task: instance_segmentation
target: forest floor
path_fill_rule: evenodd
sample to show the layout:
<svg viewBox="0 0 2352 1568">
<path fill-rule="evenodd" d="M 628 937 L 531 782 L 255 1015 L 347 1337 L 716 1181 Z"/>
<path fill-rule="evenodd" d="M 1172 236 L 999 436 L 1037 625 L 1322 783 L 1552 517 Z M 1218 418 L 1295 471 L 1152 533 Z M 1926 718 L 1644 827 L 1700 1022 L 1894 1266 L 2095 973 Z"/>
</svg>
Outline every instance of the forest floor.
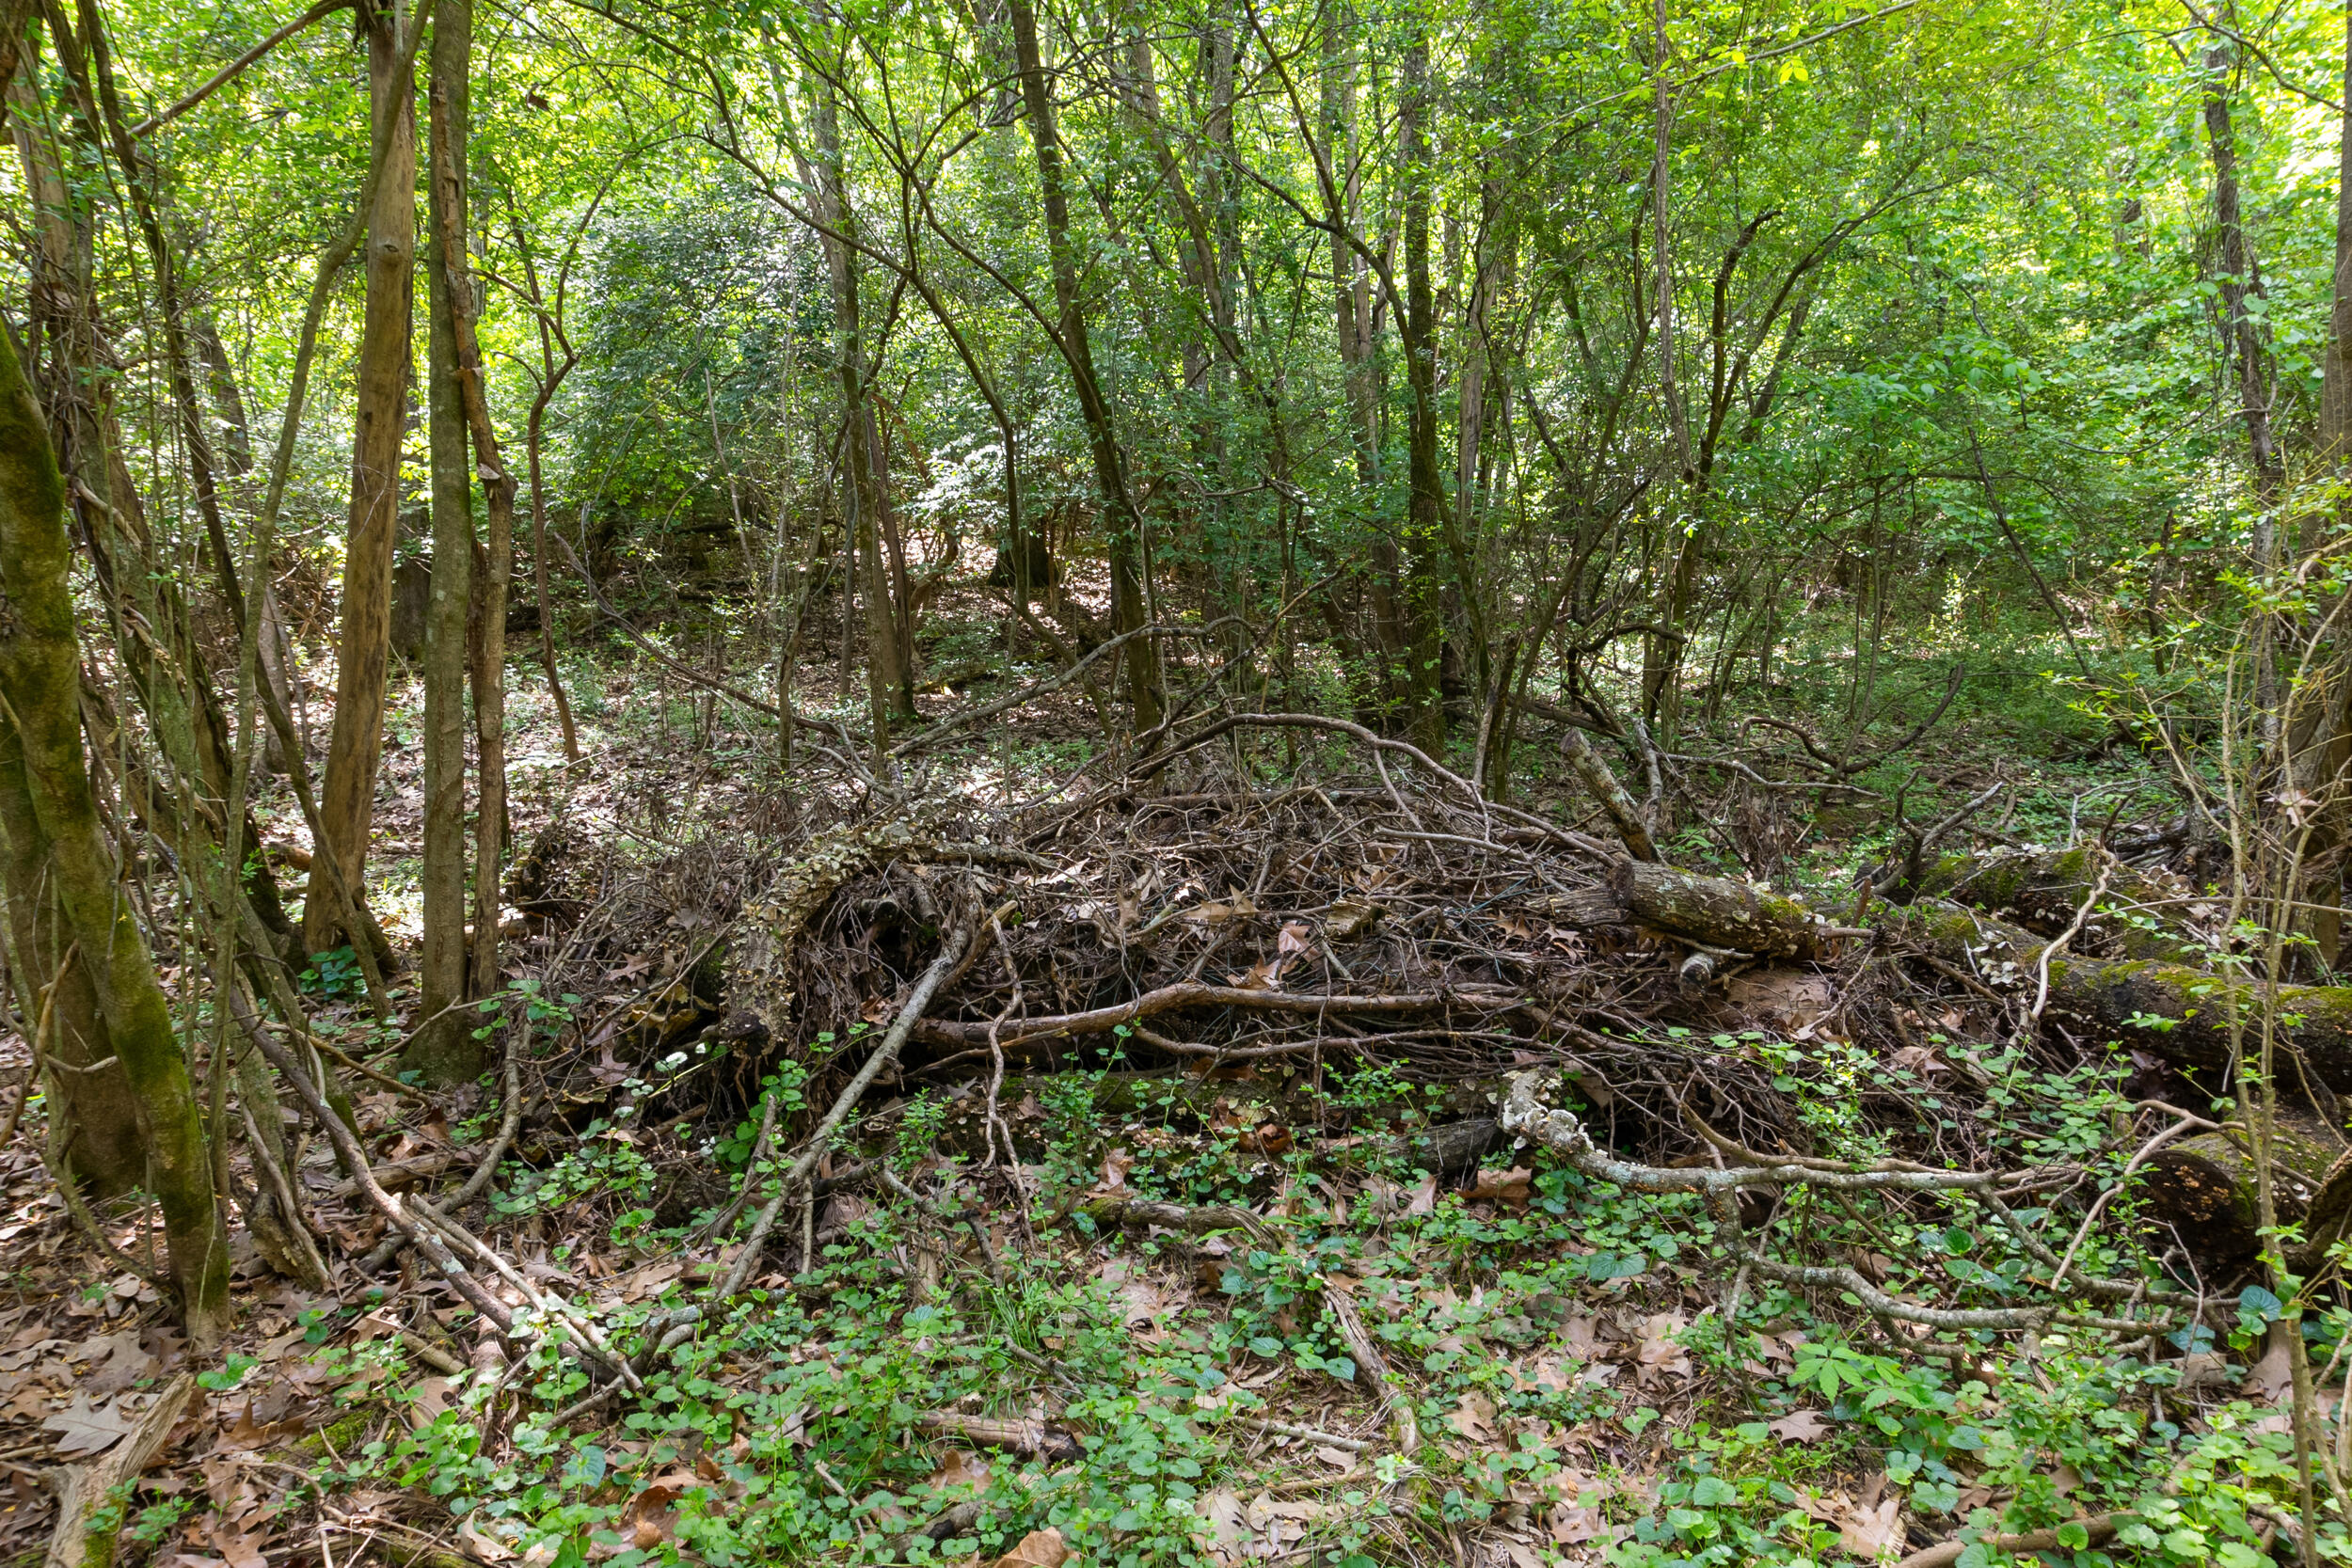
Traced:
<svg viewBox="0 0 2352 1568">
<path fill-rule="evenodd" d="M 802 1039 L 756 1056 L 707 977 L 714 942 L 819 831 L 859 819 L 856 802 L 777 784 L 773 736 L 620 645 L 564 665 L 586 757 L 567 767 L 536 667 L 518 657 L 510 712 L 515 837 L 548 878 L 514 913 L 513 985 L 489 1023 L 529 1024 L 524 1132 L 473 1228 L 508 1259 L 531 1351 L 512 1360 L 412 1256 L 373 1277 L 354 1266 L 385 1231 L 319 1136 L 301 1137 L 303 1194 L 332 1265 L 331 1289 L 306 1292 L 239 1255 L 236 1330 L 222 1357 L 191 1357 L 151 1285 L 154 1239 L 139 1212 L 102 1212 L 112 1257 L 65 1211 L 26 1136 L 0 1151 L 13 1305 L 0 1308 L 0 1452 L 10 1489 L 0 1558 L 29 1562 L 49 1542 L 56 1470 L 104 1454 L 183 1371 L 199 1386 L 154 1465 L 121 1499 L 119 1560 L 194 1568 L 334 1564 L 994 1560 L 1014 1568 L 1092 1562 L 1552 1564 L 1887 1560 L 1978 1531 L 2081 1519 L 2123 1560 L 2256 1562 L 2296 1530 L 2281 1515 L 2284 1361 L 2254 1333 L 2136 1360 L 2090 1337 L 1978 1335 L 1965 1359 L 1940 1358 L 1835 1298 L 1751 1280 L 1701 1198 L 1629 1193 L 1492 1132 L 1501 1067 L 1541 1060 L 1495 1031 L 1332 1065 L 1294 1046 L 1173 1058 L 1141 1028 L 1002 1074 L 936 1040 L 880 1085 L 815 1170 L 820 1201 L 787 1209 L 735 1303 L 710 1299 L 743 1243 L 729 1204 L 771 1167 L 760 1120 L 825 1103 L 919 964 L 883 906 L 919 892 L 878 874 L 844 893 L 818 933 Z M 2129 1087 L 2087 1067 L 1993 1049 L 1969 999 L 1883 998 L 1930 1040 L 1906 1058 L 1855 1022 L 1851 973 L 1832 963 L 1761 973 L 1675 1011 L 1674 952 L 1552 922 L 1518 873 L 1508 888 L 1449 903 L 1403 962 L 1568 974 L 1670 1048 L 1704 1037 L 1764 1084 L 1848 1086 L 1792 1096 L 1821 1138 L 1874 1137 L 1851 1114 L 1873 1096 L 1988 1118 L 1958 1129 L 1988 1150 L 2064 1139 Z M 1087 824 L 1025 897 L 1093 898 L 1088 862 L 1120 863 L 1200 940 L 1167 961 L 1234 987 L 1333 986 L 1334 923 L 1359 895 L 1405 908 L 1433 874 L 1345 850 L 1327 888 L 1307 840 L 1329 827 L 1164 781 L 1178 825 L 1158 836 Z M 2049 843 L 2176 808 L 2147 761 L 2059 722 L 2029 737 L 2000 693 L 1955 707 L 1911 810 L 2011 784 L 1994 838 Z M 1668 858 L 1836 897 L 1884 846 L 1891 819 L 1879 804 L 1689 823 Z M 1009 777 L 1028 795 L 1088 757 L 1095 716 L 1073 689 L 932 764 L 930 790 L 958 832 L 996 823 Z M 390 1187 L 464 1172 L 500 1117 L 495 1074 L 446 1095 L 353 1084 L 363 1136 Z M 396 939 L 413 935 L 418 756 L 407 693 L 391 722 L 370 893 Z M 1839 1254 L 1910 1300 L 1966 1277 L 1976 1237 L 1865 1214 Z M 1025 911 L 1002 958 L 1078 997 L 1114 958 L 1083 941 L 1101 902 Z M 1361 768 L 1315 737 L 1252 741 L 1259 800 L 1369 787 Z M 389 1071 L 402 1026 L 373 1018 L 342 966 L 307 974 L 323 1038 Z M 644 1388 L 608 1399 L 564 1349 L 566 1311 L 637 1343 Z M 1570 824 L 1583 817 L 1544 734 L 1525 741 L 1519 804 Z M 995 633 L 950 605 L 933 669 L 983 662 Z M 856 708 L 812 660 L 802 701 Z M 1827 685 L 1788 705 L 1817 721 L 1836 715 Z M 1652 1102 L 1626 1090 L 1627 1129 L 1659 1128 Z M 0 1041 L 0 1085 L 20 1082 L 25 1056 Z M 1613 1120 L 1609 1086 L 1587 1083 L 1591 1115 Z"/>
</svg>

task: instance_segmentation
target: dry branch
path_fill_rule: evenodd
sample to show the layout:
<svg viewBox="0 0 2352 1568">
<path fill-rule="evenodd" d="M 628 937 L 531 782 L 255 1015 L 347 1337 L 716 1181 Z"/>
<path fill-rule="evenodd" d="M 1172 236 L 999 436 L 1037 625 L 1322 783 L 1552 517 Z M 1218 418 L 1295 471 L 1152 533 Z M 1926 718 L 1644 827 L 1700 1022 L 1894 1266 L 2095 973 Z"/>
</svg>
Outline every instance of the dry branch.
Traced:
<svg viewBox="0 0 2352 1568">
<path fill-rule="evenodd" d="M 60 1467 L 49 1477 L 58 1497 L 58 1517 L 46 1551 L 43 1568 L 111 1568 L 125 1511 L 113 1496 L 118 1486 L 139 1476 L 157 1459 L 170 1432 L 188 1407 L 196 1387 L 194 1375 L 183 1372 L 165 1386 L 131 1433 L 110 1451 L 86 1464 Z"/>
<path fill-rule="evenodd" d="M 1513 1083 L 1501 1117 L 1503 1131 L 1554 1149 L 1593 1178 L 1637 1192 L 1708 1194 L 1735 1192 L 1745 1189 L 1803 1185 L 1832 1191 L 1996 1192 L 2036 1187 L 2075 1174 L 2072 1166 L 2039 1167 L 2019 1171 L 1941 1170 L 1893 1161 L 1859 1167 L 1829 1162 L 1749 1156 L 1759 1163 L 1723 1166 L 1661 1167 L 1624 1161 L 1599 1148 L 1573 1112 L 1544 1105 L 1540 1092 L 1548 1073 L 1540 1069 L 1522 1073 Z"/>
<path fill-rule="evenodd" d="M 2058 1551 L 2068 1549 L 2060 1537 L 2060 1526 L 2019 1533 L 2008 1534 L 1997 1533 L 1979 1536 L 1976 1542 L 1995 1556 Z M 1896 1564 L 1896 1568 L 1952 1568 L 1966 1552 L 1971 1542 L 1957 1538 L 1906 1556 Z M 2083 1530 L 2089 1547 L 2096 1548 L 2114 1537 L 2128 1514 L 2104 1513 L 2072 1521 Z"/>
<path fill-rule="evenodd" d="M 1224 1007 L 1312 1017 L 1433 1012 L 1452 1007 L 1488 1010 L 1515 1007 L 1519 998 L 1497 992 L 1435 991 L 1391 995 L 1290 993 L 1277 990 L 1184 982 L 1158 988 L 1125 1003 L 1072 1013 L 1025 1020 L 998 1037 L 1006 1049 L 1055 1037 L 1104 1033 L 1146 1017 L 1182 1008 Z M 933 1021 L 921 1025 L 922 1037 L 929 1042 L 958 1047 L 988 1043 L 988 1024 Z"/>
</svg>

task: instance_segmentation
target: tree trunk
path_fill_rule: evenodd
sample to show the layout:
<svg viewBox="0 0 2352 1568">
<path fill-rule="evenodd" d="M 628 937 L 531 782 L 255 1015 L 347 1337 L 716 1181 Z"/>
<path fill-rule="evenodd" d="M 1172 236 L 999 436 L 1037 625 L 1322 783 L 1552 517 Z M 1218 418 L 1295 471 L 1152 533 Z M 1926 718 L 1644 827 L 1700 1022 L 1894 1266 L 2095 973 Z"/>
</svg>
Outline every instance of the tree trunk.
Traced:
<svg viewBox="0 0 2352 1568">
<path fill-rule="evenodd" d="M 2207 1132 L 2181 1139 L 2153 1156 L 2138 1192 L 2153 1218 L 2169 1226 L 2202 1267 L 2241 1268 L 2254 1260 L 2262 1247 L 2253 1162 L 2243 1134 Z M 2271 1159 L 2274 1196 L 2281 1222 L 2293 1224 L 2311 1216 L 2329 1173 L 2344 1154 L 2345 1139 L 2316 1116 L 2287 1110 L 2282 1112 L 2273 1132 Z"/>
<path fill-rule="evenodd" d="M 0 618 L 0 688 L 8 700 L 0 713 L 0 838 L 8 842 L 10 906 L 53 904 L 94 992 L 96 1012 L 133 1091 L 144 1181 L 163 1210 L 169 1268 L 191 1341 L 209 1348 L 227 1326 L 228 1256 L 214 1199 L 209 1158 L 188 1069 L 142 932 L 119 884 L 85 767 L 80 722 L 80 656 L 67 576 L 71 554 L 63 523 L 64 482 L 11 341 L 0 359 L 0 591 L 9 612 Z M 29 863 L 37 878 L 30 885 L 13 879 Z"/>
<path fill-rule="evenodd" d="M 1102 499 L 1111 578 L 1114 635 L 1122 634 L 1145 625 L 1143 585 L 1139 570 L 1140 525 L 1126 481 L 1123 457 L 1094 366 L 1070 224 L 1061 150 L 1041 60 L 1036 17 L 1029 0 L 1009 0 L 1009 10 L 1015 41 L 1025 103 L 1036 157 L 1057 310 L 1057 345 L 1069 369 L 1088 431 L 1090 453 Z M 1155 652 L 1149 638 L 1137 638 L 1122 651 L 1135 727 L 1139 732 L 1156 727 L 1162 715 Z"/>
<path fill-rule="evenodd" d="M 476 535 L 471 509 L 472 481 L 457 317 L 471 302 L 458 300 L 453 283 L 465 287 L 463 261 L 450 252 L 464 243 L 463 149 L 467 124 L 471 0 L 446 0 L 436 8 L 429 77 L 428 287 L 428 419 L 434 559 L 424 651 L 422 936 L 420 973 L 421 1026 L 402 1055 L 405 1066 L 437 1083 L 460 1083 L 480 1069 L 470 1018 L 456 1009 L 468 997 L 466 810 L 466 689 Z M 485 811 L 476 832 L 495 838 L 499 825 Z"/>
<path fill-rule="evenodd" d="M 331 856 L 355 901 L 362 897 L 364 863 L 381 753 L 389 647 L 390 581 L 400 494 L 399 468 L 409 371 L 416 182 L 413 73 L 397 71 L 399 0 L 361 0 L 359 14 L 368 37 L 372 105 L 386 140 L 373 151 L 382 170 L 370 214 L 365 256 L 366 294 L 357 387 L 352 484 L 338 642 L 336 700 L 319 809 L 326 840 L 315 851 Z M 365 935 L 342 932 L 328 875 L 311 876 L 304 915 L 304 945 L 314 953 Z"/>
<path fill-rule="evenodd" d="M 2246 235 L 2227 81 L 2232 57 L 2228 47 L 2217 44 L 2207 52 L 2202 113 L 2215 181 L 2215 211 L 2220 248 L 2218 288 L 2228 350 L 2237 374 L 2240 405 L 2256 487 L 2255 556 L 2259 570 L 2274 564 L 2276 543 L 2274 510 L 2283 480 L 2283 467 L 2271 429 L 2268 360 L 2259 324 L 2248 308 L 2248 299 L 2262 295 Z"/>
<path fill-rule="evenodd" d="M 1646 636 L 1641 712 L 1671 739 L 1677 718 L 1675 697 L 1684 641 L 1677 635 L 1689 608 L 1695 575 L 1698 543 L 1696 528 L 1684 534 L 1674 499 L 1692 477 L 1692 458 L 1684 403 L 1678 390 L 1671 229 L 1671 145 L 1673 101 L 1665 78 L 1668 40 L 1665 0 L 1657 0 L 1653 43 L 1653 145 L 1652 197 L 1653 287 L 1661 392 L 1672 441 L 1666 459 L 1672 477 L 1659 491 L 1659 562 L 1672 561 L 1659 596 L 1659 617 L 1664 632 Z"/>
<path fill-rule="evenodd" d="M 1407 278 L 1403 335 L 1410 399 L 1408 444 L 1409 502 L 1406 531 L 1407 572 L 1402 614 L 1406 656 L 1406 731 L 1422 749 L 1435 756 L 1442 752 L 1447 723 L 1438 683 L 1443 646 L 1440 562 L 1445 549 L 1443 483 L 1439 469 L 1436 372 L 1437 304 L 1430 268 L 1429 245 L 1433 177 L 1429 125 L 1433 110 L 1426 34 L 1418 30 L 1406 47 L 1399 135 L 1404 193 L 1404 243 Z"/>
<path fill-rule="evenodd" d="M 877 748 L 885 748 L 889 722 L 913 716 L 911 687 L 902 665 L 897 619 L 882 548 L 883 498 L 880 483 L 857 255 L 846 237 L 855 233 L 856 215 L 847 198 L 845 153 L 839 131 L 837 97 L 834 84 L 820 71 L 808 77 L 817 216 L 832 232 L 819 231 L 834 302 L 835 370 L 840 383 L 845 424 L 841 445 L 858 591 L 866 613 L 868 700 Z M 817 36 L 829 36 L 831 22 L 823 5 L 811 7 Z"/>
<path fill-rule="evenodd" d="M 468 261 L 466 174 L 469 145 L 469 45 L 472 0 L 454 0 L 437 24 L 465 30 L 446 82 L 437 72 L 435 84 L 435 155 L 431 176 L 440 196 L 436 216 L 438 261 L 450 310 L 458 394 L 485 501 L 486 537 L 472 596 L 479 630 L 470 638 L 478 797 L 469 996 L 485 998 L 500 990 L 501 886 L 507 842 L 507 796 L 504 746 L 504 627 L 512 579 L 516 481 L 507 467 L 489 408 L 486 372 L 477 332 L 475 283 Z"/>
<path fill-rule="evenodd" d="M 87 199 L 66 184 L 62 154 L 43 127 L 69 116 L 51 117 L 32 94 L 30 72 L 8 83 L 11 125 L 23 161 L 35 222 L 29 341 L 47 345 L 52 455 L 80 492 L 74 497 L 126 669 L 165 739 L 190 740 L 190 725 L 159 722 L 167 712 L 185 716 L 183 692 L 158 650 L 181 651 L 188 621 L 175 591 L 150 567 L 144 548 L 117 569 L 118 546 L 146 539 L 140 499 L 122 460 L 114 397 L 119 361 L 99 332 L 91 283 L 94 223 Z M 73 946 L 50 899 L 11 899 L 8 920 L 26 1018 L 37 1019 L 44 1003 L 53 1012 L 46 1050 L 65 1070 L 45 1073 L 45 1093 L 67 1128 L 65 1166 L 103 1196 L 129 1191 L 142 1181 L 134 1089 L 123 1068 L 99 1066 L 115 1056 L 88 967 L 67 959 Z M 36 841 L 11 845 L 7 871 L 18 887 L 37 887 L 46 850 Z M 168 790 L 154 809 L 175 815 L 183 802 Z M 144 596 L 129 614 L 119 586 L 126 582 Z M 174 753 L 184 779 L 195 777 L 184 745 Z M 72 123 L 89 133 L 86 117 L 73 114 Z"/>
</svg>

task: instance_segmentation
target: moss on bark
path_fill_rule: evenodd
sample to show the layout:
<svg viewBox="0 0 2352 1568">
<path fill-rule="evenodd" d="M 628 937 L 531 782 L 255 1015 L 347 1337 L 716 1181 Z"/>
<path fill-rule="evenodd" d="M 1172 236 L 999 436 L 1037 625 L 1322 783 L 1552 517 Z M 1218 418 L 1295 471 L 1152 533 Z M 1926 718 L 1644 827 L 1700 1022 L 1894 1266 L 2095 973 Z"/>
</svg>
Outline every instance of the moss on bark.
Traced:
<svg viewBox="0 0 2352 1568">
<path fill-rule="evenodd" d="M 165 1220 L 170 1268 L 191 1341 L 209 1346 L 225 1325 L 228 1259 L 212 1190 L 210 1164 L 187 1065 L 147 947 L 103 833 L 83 754 L 79 710 L 80 659 L 67 572 L 71 552 L 63 523 L 64 487 L 50 441 L 11 341 L 0 353 L 0 743 L 12 752 L 20 783 L 1 829 L 11 842 L 8 869 L 19 876 L 35 860 L 41 880 L 29 887 L 13 880 L 7 891 L 12 906 L 53 895 L 91 987 L 96 1008 L 134 1095 L 141 1162 Z"/>
</svg>

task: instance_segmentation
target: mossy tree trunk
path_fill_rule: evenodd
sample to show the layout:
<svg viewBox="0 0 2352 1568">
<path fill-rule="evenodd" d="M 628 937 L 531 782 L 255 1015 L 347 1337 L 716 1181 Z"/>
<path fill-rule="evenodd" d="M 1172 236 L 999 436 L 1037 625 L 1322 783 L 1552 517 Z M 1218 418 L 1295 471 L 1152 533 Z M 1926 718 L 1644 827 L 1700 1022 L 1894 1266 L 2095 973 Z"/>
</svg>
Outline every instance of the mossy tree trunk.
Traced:
<svg viewBox="0 0 2352 1568">
<path fill-rule="evenodd" d="M 0 839 L 6 839 L 10 911 L 31 905 L 35 919 L 56 918 L 87 978 L 98 1016 L 132 1090 L 140 1165 L 163 1212 L 171 1276 L 180 1292 L 186 1332 L 193 1342 L 209 1346 L 226 1327 L 228 1259 L 192 1079 L 148 949 L 103 834 L 82 749 L 79 649 L 67 575 L 71 553 L 64 524 L 65 483 L 11 340 L 0 355 Z"/>
</svg>

